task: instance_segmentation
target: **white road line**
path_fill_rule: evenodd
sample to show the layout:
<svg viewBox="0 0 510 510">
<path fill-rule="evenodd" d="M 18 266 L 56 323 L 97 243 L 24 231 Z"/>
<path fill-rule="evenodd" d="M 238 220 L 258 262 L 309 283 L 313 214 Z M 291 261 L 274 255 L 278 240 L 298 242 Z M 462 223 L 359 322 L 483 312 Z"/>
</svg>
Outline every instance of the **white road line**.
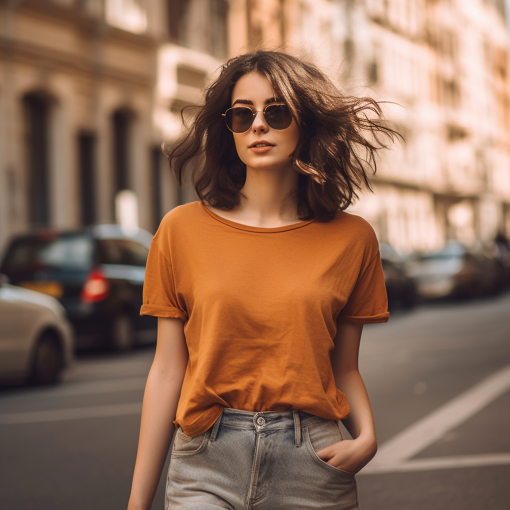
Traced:
<svg viewBox="0 0 510 510">
<path fill-rule="evenodd" d="M 427 416 L 401 432 L 381 446 L 370 465 L 373 469 L 399 465 L 437 441 L 448 431 L 460 425 L 510 389 L 510 365 L 493 374 Z"/>
<path fill-rule="evenodd" d="M 368 465 L 359 472 L 358 475 L 363 475 L 389 473 L 399 472 L 420 471 L 444 469 L 450 469 L 485 466 L 504 465 L 510 465 L 510 453 L 503 453 L 499 454 L 491 454 L 473 455 L 418 459 L 407 461 L 397 465 L 376 466 Z"/>
<path fill-rule="evenodd" d="M 30 424 L 37 423 L 95 418 L 121 416 L 141 414 L 142 402 L 133 403 L 88 407 L 74 408 L 33 412 L 25 412 L 0 414 L 0 425 Z"/>
<path fill-rule="evenodd" d="M 0 399 L 0 406 L 3 401 L 24 400 L 34 398 L 48 398 L 85 395 L 115 393 L 119 392 L 134 391 L 144 389 L 148 377 L 131 377 L 129 378 L 111 379 L 98 381 L 79 383 L 69 383 L 61 387 L 53 388 L 43 388 L 18 394 L 10 395 Z"/>
</svg>

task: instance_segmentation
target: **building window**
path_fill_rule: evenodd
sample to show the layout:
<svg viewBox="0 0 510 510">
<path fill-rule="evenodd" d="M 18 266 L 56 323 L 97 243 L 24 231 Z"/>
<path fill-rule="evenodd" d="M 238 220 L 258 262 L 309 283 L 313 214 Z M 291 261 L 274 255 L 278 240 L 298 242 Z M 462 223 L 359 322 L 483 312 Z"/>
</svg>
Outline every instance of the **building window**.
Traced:
<svg viewBox="0 0 510 510">
<path fill-rule="evenodd" d="M 113 115 L 113 134 L 114 174 L 114 188 L 115 192 L 130 188 L 129 183 L 129 153 L 131 133 L 132 115 L 129 110 L 118 110 Z"/>
<path fill-rule="evenodd" d="M 27 182 L 28 208 L 28 218 L 31 225 L 38 226 L 49 226 L 50 222 L 49 199 L 49 185 L 50 171 L 49 167 L 50 125 L 50 113 L 51 103 L 49 98 L 43 94 L 34 93 L 26 95 L 23 100 L 25 113 L 26 131 Z"/>
<path fill-rule="evenodd" d="M 367 71 L 369 83 L 373 85 L 378 83 L 379 79 L 379 72 L 378 63 L 376 60 L 372 60 L 368 65 L 368 69 Z"/>
<path fill-rule="evenodd" d="M 168 31 L 171 42 L 195 50 L 207 53 L 219 59 L 225 58 L 228 54 L 228 0 L 168 0 Z"/>
<path fill-rule="evenodd" d="M 114 195 L 113 200 L 114 208 L 116 198 L 119 192 L 131 188 L 130 171 L 131 173 L 130 163 L 131 159 L 132 135 L 133 121 L 134 117 L 132 112 L 126 108 L 115 111 L 112 117 L 113 145 L 113 189 Z"/>
<path fill-rule="evenodd" d="M 193 87 L 201 89 L 205 86 L 206 80 L 206 74 L 204 71 L 183 65 L 177 65 L 177 81 L 179 84 Z"/>
<path fill-rule="evenodd" d="M 186 6 L 188 2 L 187 0 L 169 0 L 167 5 L 168 19 L 168 27 L 169 37 L 172 42 L 176 44 L 181 44 L 182 36 L 181 23 L 184 19 L 185 16 Z"/>
<path fill-rule="evenodd" d="M 159 146 L 153 147 L 151 152 L 152 174 L 152 197 L 153 207 L 154 229 L 156 231 L 160 223 L 163 216 L 162 201 L 162 194 L 161 196 L 162 184 L 161 177 L 162 152 Z"/>
<path fill-rule="evenodd" d="M 210 0 L 211 28 L 210 39 L 212 55 L 220 59 L 226 57 L 228 53 L 228 2 L 223 0 Z"/>
<path fill-rule="evenodd" d="M 78 134 L 78 157 L 80 188 L 81 224 L 85 226 L 92 225 L 95 221 L 95 180 L 94 176 L 95 170 L 95 149 L 96 139 L 93 133 L 83 133 Z"/>
</svg>

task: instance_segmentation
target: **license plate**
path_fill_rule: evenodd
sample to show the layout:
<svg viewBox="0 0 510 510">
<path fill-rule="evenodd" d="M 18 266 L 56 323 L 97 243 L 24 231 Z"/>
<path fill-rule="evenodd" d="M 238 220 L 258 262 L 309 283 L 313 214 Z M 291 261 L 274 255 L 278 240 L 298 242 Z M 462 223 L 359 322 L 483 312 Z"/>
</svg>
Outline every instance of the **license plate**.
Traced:
<svg viewBox="0 0 510 510">
<path fill-rule="evenodd" d="M 43 293 L 49 295 L 58 299 L 63 296 L 63 288 L 60 282 L 56 281 L 31 281 L 25 282 L 18 283 L 18 286 L 28 289 Z"/>
</svg>

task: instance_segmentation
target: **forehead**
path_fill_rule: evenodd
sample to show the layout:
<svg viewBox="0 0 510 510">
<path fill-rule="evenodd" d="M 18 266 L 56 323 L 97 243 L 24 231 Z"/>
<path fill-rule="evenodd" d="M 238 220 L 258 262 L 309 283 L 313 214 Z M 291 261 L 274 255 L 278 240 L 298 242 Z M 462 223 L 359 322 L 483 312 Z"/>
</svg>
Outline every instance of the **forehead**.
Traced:
<svg viewBox="0 0 510 510">
<path fill-rule="evenodd" d="M 272 85 L 266 77 L 256 72 L 252 72 L 242 76 L 237 82 L 232 92 L 232 102 L 241 99 L 248 100 L 254 102 L 259 102 L 264 103 L 269 98 L 275 98 L 275 92 Z"/>
</svg>

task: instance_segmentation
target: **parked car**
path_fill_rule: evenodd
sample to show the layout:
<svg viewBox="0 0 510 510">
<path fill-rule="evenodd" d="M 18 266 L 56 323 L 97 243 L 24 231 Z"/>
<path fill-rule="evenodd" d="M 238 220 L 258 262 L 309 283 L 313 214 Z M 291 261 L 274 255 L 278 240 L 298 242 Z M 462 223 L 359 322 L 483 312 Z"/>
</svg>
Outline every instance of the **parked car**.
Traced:
<svg viewBox="0 0 510 510">
<path fill-rule="evenodd" d="M 458 241 L 453 240 L 447 242 L 442 249 L 434 252 L 416 255 L 409 265 L 409 274 L 415 278 L 419 292 L 424 298 L 433 299 L 450 297 L 457 298 L 467 298 L 492 294 L 502 289 L 501 269 L 496 259 L 488 254 L 481 245 L 469 247 Z"/>
<path fill-rule="evenodd" d="M 64 368 L 70 364 L 73 358 L 73 335 L 72 328 L 66 317 L 65 310 L 56 299 L 38 292 L 10 285 L 6 275 L 0 275 L 0 381 L 29 382 L 36 384 L 53 384 L 59 382 Z"/>
<path fill-rule="evenodd" d="M 388 305 L 390 310 L 401 309 L 412 309 L 417 303 L 418 299 L 418 295 L 415 283 L 406 273 L 406 268 L 404 259 L 392 246 L 386 243 L 380 243 L 379 247 L 388 298 Z"/>
<path fill-rule="evenodd" d="M 128 350 L 137 342 L 156 340 L 157 321 L 155 317 L 139 315 L 141 305 L 145 267 L 152 235 L 143 229 L 127 229 L 119 225 L 98 225 L 77 231 L 41 230 L 35 233 L 13 238 L 8 246 L 0 266 L 0 271 L 8 275 L 13 284 L 48 294 L 58 299 L 65 309 L 74 328 L 77 349 L 95 346 L 108 346 L 117 350 Z"/>
</svg>

